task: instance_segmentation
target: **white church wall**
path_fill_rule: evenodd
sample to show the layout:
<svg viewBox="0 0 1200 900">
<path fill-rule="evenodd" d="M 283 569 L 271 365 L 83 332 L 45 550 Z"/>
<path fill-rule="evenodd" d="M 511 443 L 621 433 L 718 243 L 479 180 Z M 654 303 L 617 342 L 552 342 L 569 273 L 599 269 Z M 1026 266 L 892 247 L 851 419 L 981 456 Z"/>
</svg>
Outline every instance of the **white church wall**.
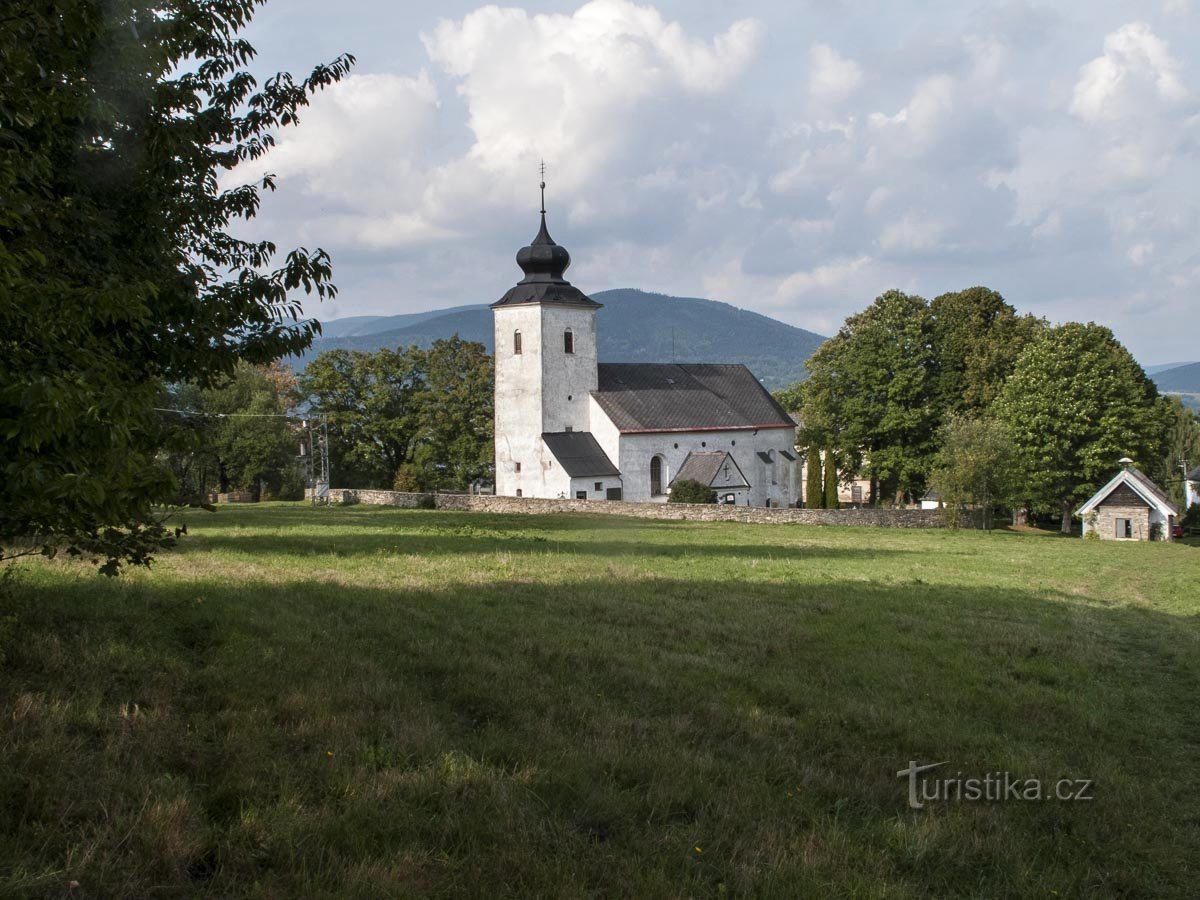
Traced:
<svg viewBox="0 0 1200 900">
<path fill-rule="evenodd" d="M 571 479 L 570 493 L 567 499 L 606 500 L 608 490 L 614 488 L 619 489 L 623 486 L 621 478 L 616 476 L 598 476 L 594 477 L 579 477 Z"/>
<path fill-rule="evenodd" d="M 548 305 L 542 307 L 541 332 L 544 344 L 541 356 L 544 389 L 541 414 L 542 432 L 588 431 L 590 392 L 597 388 L 597 360 L 595 314 L 593 310 Z M 573 353 L 565 353 L 564 334 L 568 329 L 573 334 Z"/>
<path fill-rule="evenodd" d="M 542 401 L 542 344 L 541 311 L 539 306 L 500 307 L 494 310 L 495 410 L 495 448 L 496 494 L 502 496 L 517 496 L 518 489 L 525 498 L 546 496 L 543 469 L 544 444 L 541 439 Z M 515 331 L 520 331 L 522 338 L 522 353 L 512 352 Z"/>
<path fill-rule="evenodd" d="M 792 479 L 776 477 L 776 484 L 772 485 L 758 453 L 773 450 L 778 458 L 781 450 L 793 451 L 794 430 L 785 428 L 716 431 L 670 432 L 639 434 L 621 434 L 619 440 L 619 456 L 614 461 L 622 473 L 624 500 L 638 502 L 666 502 L 667 496 L 651 497 L 650 468 L 652 456 L 661 455 L 664 461 L 663 480 L 664 491 L 690 452 L 717 450 L 728 451 L 751 484 L 751 490 L 739 493 L 738 502 L 756 506 L 765 506 L 769 498 L 781 506 L 793 505 L 796 499 Z M 593 434 L 597 433 L 597 422 L 593 420 Z"/>
</svg>

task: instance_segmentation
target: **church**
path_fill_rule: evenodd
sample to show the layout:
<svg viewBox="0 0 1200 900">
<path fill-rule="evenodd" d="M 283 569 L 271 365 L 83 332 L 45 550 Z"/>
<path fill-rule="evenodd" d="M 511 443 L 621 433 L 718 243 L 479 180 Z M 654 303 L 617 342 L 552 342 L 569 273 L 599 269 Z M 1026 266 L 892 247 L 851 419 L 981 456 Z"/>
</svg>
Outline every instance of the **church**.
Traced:
<svg viewBox="0 0 1200 900">
<path fill-rule="evenodd" d="M 495 414 L 495 489 L 499 496 L 666 502 L 674 482 L 690 478 L 714 488 L 718 502 L 765 507 L 793 506 L 799 498 L 801 466 L 794 449 L 796 423 L 743 364 L 598 363 L 596 312 L 602 306 L 564 279 L 571 255 L 549 237 L 543 203 L 540 231 L 530 245 L 519 250 L 516 259 L 525 277 L 494 304 Z"/>
</svg>

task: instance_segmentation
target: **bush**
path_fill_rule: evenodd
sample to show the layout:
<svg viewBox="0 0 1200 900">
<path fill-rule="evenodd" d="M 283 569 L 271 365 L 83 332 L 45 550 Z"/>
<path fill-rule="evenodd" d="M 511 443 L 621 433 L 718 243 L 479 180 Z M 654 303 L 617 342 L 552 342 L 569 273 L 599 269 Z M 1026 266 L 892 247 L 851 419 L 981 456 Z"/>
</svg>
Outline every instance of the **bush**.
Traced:
<svg viewBox="0 0 1200 900">
<path fill-rule="evenodd" d="M 420 468 L 411 463 L 403 463 L 396 470 L 393 481 L 392 490 L 400 492 L 417 492 L 422 490 L 423 485 L 420 475 Z"/>
<path fill-rule="evenodd" d="M 416 506 L 417 509 L 426 510 L 433 510 L 437 508 L 436 504 L 436 500 L 433 494 L 425 493 L 420 496 L 417 501 Z"/>
<path fill-rule="evenodd" d="M 305 491 L 305 481 L 298 468 L 293 466 L 286 469 L 281 473 L 278 489 L 275 493 L 274 499 L 286 501 L 298 501 L 304 499 Z"/>
<path fill-rule="evenodd" d="M 685 479 L 676 482 L 671 488 L 669 496 L 669 502 L 678 503 L 688 503 L 711 504 L 716 503 L 716 492 L 705 484 L 694 480 Z"/>
</svg>

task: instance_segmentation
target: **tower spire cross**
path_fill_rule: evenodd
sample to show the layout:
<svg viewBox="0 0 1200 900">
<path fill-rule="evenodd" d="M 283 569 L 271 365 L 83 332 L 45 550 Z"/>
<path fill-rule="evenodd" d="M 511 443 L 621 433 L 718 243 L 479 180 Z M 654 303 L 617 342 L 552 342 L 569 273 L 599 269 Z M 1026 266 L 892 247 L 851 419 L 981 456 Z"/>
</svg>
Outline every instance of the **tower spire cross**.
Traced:
<svg viewBox="0 0 1200 900">
<path fill-rule="evenodd" d="M 545 173 L 546 169 L 544 161 L 543 159 L 540 163 L 540 170 L 541 208 L 540 212 L 544 216 L 546 212 L 545 205 Z"/>
</svg>

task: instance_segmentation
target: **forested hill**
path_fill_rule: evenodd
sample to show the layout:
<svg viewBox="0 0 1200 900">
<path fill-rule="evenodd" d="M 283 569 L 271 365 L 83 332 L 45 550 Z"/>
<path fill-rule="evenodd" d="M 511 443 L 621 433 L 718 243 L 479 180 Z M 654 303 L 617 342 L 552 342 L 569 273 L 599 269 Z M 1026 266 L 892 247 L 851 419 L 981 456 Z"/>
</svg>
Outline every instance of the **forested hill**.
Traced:
<svg viewBox="0 0 1200 900">
<path fill-rule="evenodd" d="M 703 362 L 744 364 L 772 390 L 805 378 L 804 364 L 825 337 L 722 302 L 693 298 L 674 297 L 631 289 L 616 289 L 590 295 L 604 307 L 598 312 L 599 356 L 601 362 Z M 385 317 L 365 316 L 331 320 L 323 324 L 323 334 L 298 364 L 299 368 L 321 351 L 337 348 L 371 351 L 384 347 L 415 345 L 428 346 L 432 341 L 454 335 L 484 343 L 491 353 L 493 336 L 492 313 L 485 304 L 420 313 Z"/>
</svg>

